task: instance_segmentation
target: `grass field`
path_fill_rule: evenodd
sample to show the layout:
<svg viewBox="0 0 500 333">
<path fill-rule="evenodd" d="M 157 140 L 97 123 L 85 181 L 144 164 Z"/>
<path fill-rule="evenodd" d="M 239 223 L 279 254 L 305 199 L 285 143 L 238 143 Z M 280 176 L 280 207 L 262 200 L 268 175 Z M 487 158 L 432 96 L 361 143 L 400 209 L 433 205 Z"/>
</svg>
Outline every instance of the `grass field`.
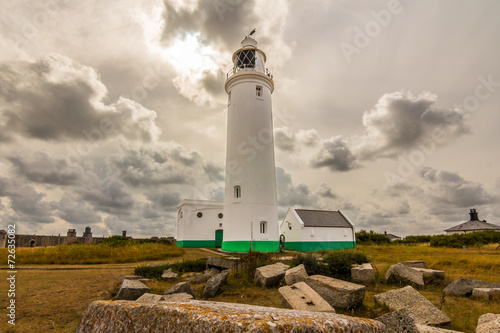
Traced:
<svg viewBox="0 0 500 333">
<path fill-rule="evenodd" d="M 7 283 L 0 283 L 0 302 L 2 317 L 5 322 L 0 323 L 0 332 L 74 332 L 84 310 L 93 300 L 113 298 L 122 276 L 132 275 L 134 269 L 139 263 L 107 263 L 86 265 L 45 265 L 27 264 L 19 266 L 16 285 L 17 317 L 15 329 L 6 323 L 5 309 L 7 305 Z M 407 260 L 424 260 L 428 268 L 443 269 L 450 281 L 463 277 L 500 282 L 500 251 L 494 246 L 466 250 L 441 248 L 433 248 L 425 246 L 359 246 L 358 250 L 366 253 L 378 271 L 379 277 L 376 283 L 367 289 L 363 307 L 344 314 L 367 317 L 374 317 L 383 313 L 386 309 L 375 307 L 373 295 L 395 288 L 381 283 L 381 278 L 390 265 Z M 447 328 L 465 332 L 474 332 L 478 317 L 485 313 L 500 313 L 500 302 L 487 302 L 447 296 L 442 309 L 453 321 Z M 265 289 L 246 284 L 242 285 L 237 278 L 230 276 L 222 293 L 211 300 L 218 301 L 243 303 L 267 306 L 280 307 L 277 288 Z M 140 265 L 148 263 L 169 263 L 185 259 L 197 259 L 212 255 L 199 249 L 185 249 L 182 257 L 165 257 L 161 260 L 140 261 Z M 436 306 L 440 306 L 443 286 L 427 286 L 418 290 Z M 153 293 L 161 293 L 175 283 L 154 280 L 147 283 Z M 204 284 L 192 285 L 196 295 L 200 299 Z"/>
</svg>

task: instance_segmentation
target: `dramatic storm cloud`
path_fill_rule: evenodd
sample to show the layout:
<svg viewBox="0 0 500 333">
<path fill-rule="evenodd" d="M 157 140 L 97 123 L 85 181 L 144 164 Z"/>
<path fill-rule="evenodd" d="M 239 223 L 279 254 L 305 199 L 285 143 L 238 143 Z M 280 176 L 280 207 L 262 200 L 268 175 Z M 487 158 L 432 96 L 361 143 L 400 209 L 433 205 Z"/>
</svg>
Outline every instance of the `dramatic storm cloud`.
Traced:
<svg viewBox="0 0 500 333">
<path fill-rule="evenodd" d="M 358 33 L 379 23 L 371 14 L 388 8 L 385 0 L 336 1 L 192 0 L 48 1 L 3 1 L 0 22 L 0 230 L 15 222 L 20 233 L 64 234 L 68 228 L 77 228 L 79 236 L 88 225 L 96 235 L 121 234 L 123 229 L 133 236 L 176 236 L 176 208 L 182 199 L 224 200 L 227 95 L 223 89 L 227 74 L 232 68 L 232 54 L 251 30 L 267 58 L 266 66 L 273 73 L 274 89 L 272 97 L 277 185 L 280 218 L 289 207 L 342 210 L 358 228 L 405 235 L 437 233 L 467 219 L 469 208 L 478 208 L 481 218 L 500 225 L 500 154 L 497 146 L 500 117 L 500 47 L 498 41 L 500 6 L 495 0 L 444 2 L 401 1 L 399 13 L 362 43 Z M 349 43 L 357 51 L 347 57 L 341 48 Z M 422 26 L 422 12 L 431 14 Z"/>
</svg>

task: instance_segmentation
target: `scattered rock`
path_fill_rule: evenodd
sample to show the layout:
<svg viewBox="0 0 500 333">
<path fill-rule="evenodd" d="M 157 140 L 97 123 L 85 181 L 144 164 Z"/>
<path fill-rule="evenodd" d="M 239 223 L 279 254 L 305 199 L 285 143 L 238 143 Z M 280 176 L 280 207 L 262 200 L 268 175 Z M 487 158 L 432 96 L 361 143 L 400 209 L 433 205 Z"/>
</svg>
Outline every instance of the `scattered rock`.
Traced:
<svg viewBox="0 0 500 333">
<path fill-rule="evenodd" d="M 335 313 L 335 310 L 319 295 L 310 287 L 304 282 L 298 282 L 291 286 L 285 286 L 278 289 L 283 307 L 298 310 L 304 310 L 318 312 L 328 312 Z"/>
<path fill-rule="evenodd" d="M 495 283 L 487 281 L 475 280 L 463 278 L 456 280 L 450 284 L 443 290 L 446 295 L 458 296 L 463 297 L 468 297 L 472 295 L 473 289 L 478 288 L 500 288 L 500 283 Z"/>
<path fill-rule="evenodd" d="M 500 288 L 474 288 L 471 296 L 477 299 L 487 300 L 500 299 Z"/>
<path fill-rule="evenodd" d="M 139 281 L 135 280 L 125 279 L 122 283 L 119 290 L 118 294 L 116 298 L 118 300 L 135 300 L 141 296 L 145 293 L 148 293 L 150 289 L 145 285 Z"/>
<path fill-rule="evenodd" d="M 239 258 L 233 257 L 209 257 L 208 256 L 206 265 L 207 269 L 214 267 L 221 271 L 228 269 L 232 271 L 235 271 L 240 269 L 241 265 L 239 261 Z"/>
<path fill-rule="evenodd" d="M 390 266 L 388 270 L 385 275 L 385 279 L 386 283 L 393 283 L 410 284 L 424 286 L 423 273 L 416 270 L 401 263 Z"/>
<path fill-rule="evenodd" d="M 161 295 L 153 294 L 149 293 L 145 293 L 137 299 L 137 301 L 154 302 L 163 301 L 166 299 Z"/>
<path fill-rule="evenodd" d="M 320 275 L 314 275 L 307 278 L 305 282 L 334 308 L 339 308 L 343 309 L 355 307 L 356 306 L 362 304 L 364 298 L 366 287 L 362 285 L 357 284 Z"/>
<path fill-rule="evenodd" d="M 256 284 L 265 287 L 271 287 L 279 285 L 279 284 L 284 277 L 286 271 L 290 266 L 282 263 L 277 263 L 270 265 L 264 266 L 257 268 L 255 273 L 254 280 Z"/>
<path fill-rule="evenodd" d="M 404 288 L 393 290 L 380 294 L 374 296 L 375 302 L 376 303 L 386 304 L 390 308 L 396 311 L 406 307 L 413 317 L 417 324 L 429 325 L 440 325 L 448 323 L 452 321 L 442 312 L 411 286 L 406 286 Z"/>
<path fill-rule="evenodd" d="M 115 301 L 96 301 L 90 304 L 84 313 L 77 329 L 77 333 L 91 332 L 95 333 L 114 332 L 181 332 L 185 333 L 200 332 L 267 332 L 280 333 L 291 332 L 291 327 L 296 332 L 348 332 L 381 333 L 385 332 L 384 324 L 374 320 L 357 318 L 330 313 L 314 312 L 264 307 L 242 304 L 238 304 L 192 300 L 188 302 L 158 302 L 153 306 L 145 302 Z M 255 318 L 259 316 L 259 321 Z"/>
<path fill-rule="evenodd" d="M 371 264 L 369 263 L 364 263 L 360 265 L 354 265 L 351 269 L 351 281 L 354 283 L 365 285 L 365 286 L 371 284 L 375 279 L 375 275 L 374 270 Z"/>
<path fill-rule="evenodd" d="M 229 274 L 228 272 L 224 272 L 210 278 L 207 282 L 204 289 L 203 293 L 203 297 L 207 298 L 214 297 L 218 292 L 220 288 L 226 281 Z"/>
<path fill-rule="evenodd" d="M 193 295 L 187 293 L 181 292 L 183 293 L 177 293 L 173 294 L 163 295 L 164 301 L 172 301 L 176 302 L 179 301 L 183 301 L 194 300 L 195 299 Z"/>
<path fill-rule="evenodd" d="M 142 283 L 150 282 L 151 280 L 152 279 L 142 278 L 138 280 Z"/>
<path fill-rule="evenodd" d="M 194 299 L 195 297 L 194 293 L 191 287 L 189 282 L 182 282 L 178 283 L 169 289 L 164 292 L 163 295 L 167 295 L 179 293 L 186 293 L 192 295 Z"/>
<path fill-rule="evenodd" d="M 463 333 L 463 332 L 451 330 L 440 328 L 417 324 L 417 326 L 419 330 L 420 333 Z"/>
<path fill-rule="evenodd" d="M 204 274 L 201 272 L 186 272 L 188 273 L 184 273 L 181 277 L 183 279 L 187 279 Z"/>
<path fill-rule="evenodd" d="M 221 273 L 221 270 L 215 267 L 211 267 L 207 269 L 206 269 L 204 273 L 206 275 L 210 277 L 214 276 Z"/>
<path fill-rule="evenodd" d="M 440 270 L 436 270 L 423 268 L 411 268 L 413 269 L 423 273 L 423 279 L 425 284 L 437 283 L 441 283 L 445 281 L 445 272 Z"/>
<path fill-rule="evenodd" d="M 478 322 L 477 328 L 476 329 L 476 333 L 496 333 L 500 332 L 500 314 L 487 313 L 479 317 Z"/>
<path fill-rule="evenodd" d="M 410 313 L 407 308 L 403 308 L 396 311 L 382 315 L 375 319 L 385 324 L 387 333 L 418 333 L 420 332 L 416 324 L 414 319 Z"/>
<path fill-rule="evenodd" d="M 164 270 L 161 277 L 162 280 L 177 280 L 178 278 L 178 274 L 173 272 L 172 271 L 170 267 L 168 270 Z"/>
<path fill-rule="evenodd" d="M 403 264 L 409 267 L 418 268 L 426 268 L 425 262 L 423 261 L 404 261 Z"/>
<path fill-rule="evenodd" d="M 293 268 L 286 270 L 285 275 L 285 281 L 287 285 L 292 285 L 298 282 L 305 281 L 308 276 L 308 275 L 303 264 L 301 264 Z"/>
<path fill-rule="evenodd" d="M 187 279 L 188 282 L 192 284 L 194 284 L 205 283 L 211 276 L 204 273 L 200 273 L 200 274 L 193 276 Z"/>
</svg>

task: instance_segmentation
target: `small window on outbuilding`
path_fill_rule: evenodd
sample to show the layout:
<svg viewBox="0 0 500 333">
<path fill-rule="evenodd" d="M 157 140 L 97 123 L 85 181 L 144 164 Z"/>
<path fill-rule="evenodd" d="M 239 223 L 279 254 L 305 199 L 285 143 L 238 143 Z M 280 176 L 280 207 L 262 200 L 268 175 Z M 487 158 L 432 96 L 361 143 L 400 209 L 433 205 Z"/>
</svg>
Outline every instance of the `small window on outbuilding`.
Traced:
<svg viewBox="0 0 500 333">
<path fill-rule="evenodd" d="M 234 187 L 234 196 L 236 199 L 241 198 L 242 193 L 241 192 L 241 186 L 237 185 L 235 186 Z"/>
<path fill-rule="evenodd" d="M 218 216 L 219 219 L 222 219 L 223 218 L 223 214 L 221 213 L 219 213 Z"/>
<path fill-rule="evenodd" d="M 181 209 L 179 212 L 179 218 L 183 218 L 183 212 Z"/>
<path fill-rule="evenodd" d="M 198 212 L 197 215 L 198 218 L 202 218 L 203 214 L 202 212 Z"/>
<path fill-rule="evenodd" d="M 258 97 L 262 97 L 262 86 L 256 86 L 256 96 Z"/>
<path fill-rule="evenodd" d="M 261 221 L 260 224 L 260 233 L 263 234 L 267 233 L 267 222 L 265 221 Z"/>
</svg>

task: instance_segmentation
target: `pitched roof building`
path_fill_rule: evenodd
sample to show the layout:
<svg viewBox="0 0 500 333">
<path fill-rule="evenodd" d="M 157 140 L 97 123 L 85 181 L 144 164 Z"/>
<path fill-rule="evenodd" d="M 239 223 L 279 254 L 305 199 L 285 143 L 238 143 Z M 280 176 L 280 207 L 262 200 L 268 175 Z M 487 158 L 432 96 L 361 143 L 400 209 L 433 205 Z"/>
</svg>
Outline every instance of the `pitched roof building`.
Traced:
<svg viewBox="0 0 500 333">
<path fill-rule="evenodd" d="M 447 234 L 465 233 L 469 233 L 482 231 L 491 230 L 500 231 L 500 226 L 486 222 L 486 220 L 479 220 L 477 210 L 473 208 L 474 209 L 470 209 L 470 220 L 468 221 L 448 229 L 444 230 Z"/>
</svg>

